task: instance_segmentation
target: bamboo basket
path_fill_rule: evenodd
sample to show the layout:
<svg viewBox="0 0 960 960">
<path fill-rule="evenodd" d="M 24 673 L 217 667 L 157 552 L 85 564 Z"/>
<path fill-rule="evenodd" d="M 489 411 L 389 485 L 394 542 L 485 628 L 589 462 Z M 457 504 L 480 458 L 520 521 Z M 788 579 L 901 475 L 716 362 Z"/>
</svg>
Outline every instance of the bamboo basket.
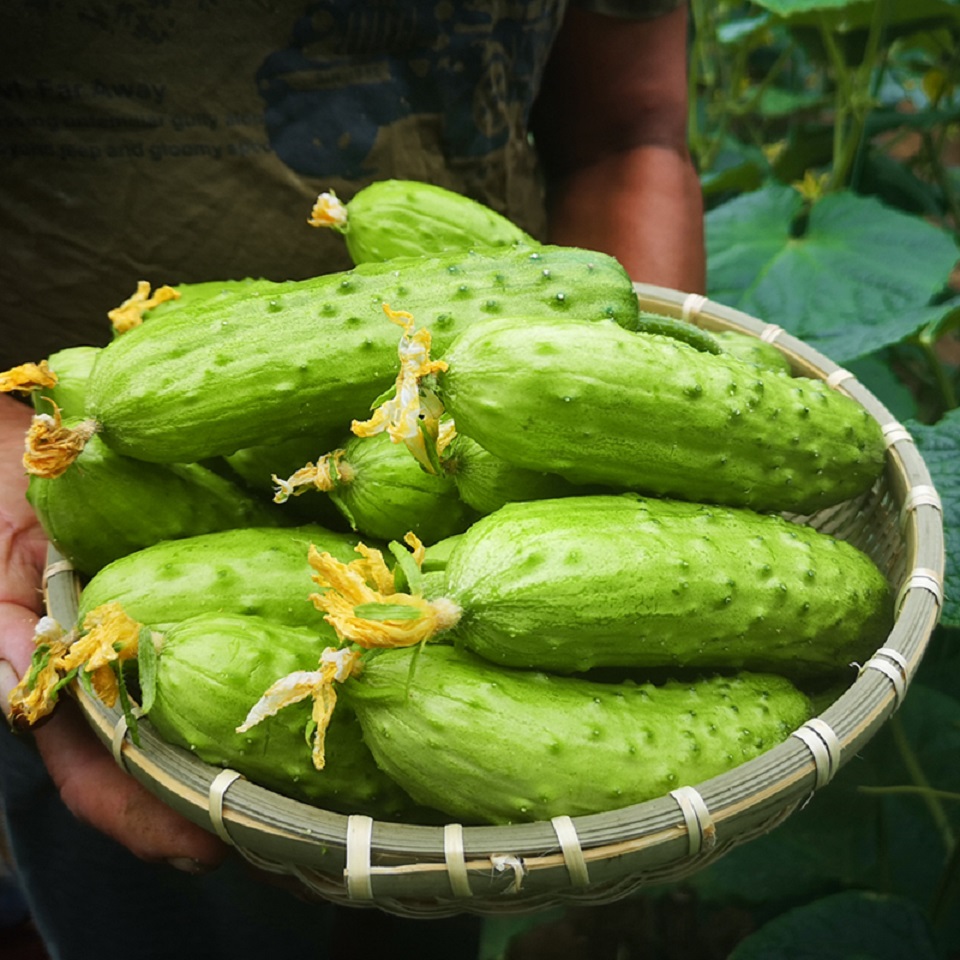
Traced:
<svg viewBox="0 0 960 960">
<path fill-rule="evenodd" d="M 796 374 L 820 378 L 857 400 L 881 424 L 888 448 L 885 474 L 868 494 L 808 517 L 791 517 L 851 542 L 870 555 L 887 576 L 897 596 L 895 625 L 865 664 L 851 664 L 851 684 L 827 709 L 763 755 L 704 782 L 683 786 L 657 799 L 600 814 L 510 826 L 422 826 L 377 822 L 365 816 L 344 816 L 295 801 L 253 784 L 234 771 L 212 767 L 160 739 L 145 720 L 139 724 L 139 747 L 131 741 L 121 710 L 107 708 L 73 685 L 83 713 L 121 766 L 174 809 L 220 836 L 258 869 L 280 875 L 303 896 L 414 917 L 433 917 L 465 912 L 480 914 L 524 913 L 564 904 L 591 905 L 613 902 L 644 887 L 678 880 L 716 860 L 734 847 L 772 830 L 832 780 L 838 769 L 864 747 L 902 702 L 941 613 L 944 570 L 942 504 L 910 434 L 853 375 L 779 328 L 696 295 L 637 284 L 641 308 L 695 323 L 708 331 L 737 330 L 774 344 L 787 356 Z M 48 612 L 62 624 L 75 622 L 80 583 L 69 564 L 53 551 L 44 581 Z"/>
</svg>

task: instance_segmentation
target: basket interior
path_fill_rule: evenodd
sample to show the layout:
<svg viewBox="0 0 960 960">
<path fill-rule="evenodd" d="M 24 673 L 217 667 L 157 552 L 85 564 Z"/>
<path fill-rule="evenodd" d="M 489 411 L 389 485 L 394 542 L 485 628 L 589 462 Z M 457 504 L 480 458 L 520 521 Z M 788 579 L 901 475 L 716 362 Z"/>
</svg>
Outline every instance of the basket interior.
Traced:
<svg viewBox="0 0 960 960">
<path fill-rule="evenodd" d="M 641 308 L 694 322 L 708 330 L 734 329 L 773 342 L 788 356 L 795 373 L 826 379 L 858 400 L 880 422 L 889 441 L 886 473 L 868 494 L 808 517 L 790 517 L 852 543 L 872 557 L 898 594 L 898 617 L 890 636 L 878 639 L 877 653 L 866 665 L 852 665 L 850 687 L 812 725 L 760 757 L 706 783 L 691 785 L 662 798 L 604 814 L 508 827 L 414 826 L 375 822 L 320 810 L 264 790 L 232 772 L 211 767 L 157 738 L 146 721 L 140 724 L 140 744 L 132 743 L 121 713 L 74 689 L 87 720 L 123 767 L 181 813 L 225 838 L 257 868 L 290 877 L 303 894 L 413 916 L 435 916 L 464 911 L 482 913 L 525 912 L 568 902 L 594 903 L 614 901 L 642 887 L 681 878 L 736 846 L 773 828 L 829 781 L 838 768 L 871 738 L 901 701 L 939 616 L 943 577 L 943 519 L 927 470 L 908 435 L 883 406 L 848 373 L 779 329 L 700 297 L 637 284 Z M 48 612 L 63 624 L 75 621 L 79 581 L 54 550 L 45 580 Z"/>
</svg>

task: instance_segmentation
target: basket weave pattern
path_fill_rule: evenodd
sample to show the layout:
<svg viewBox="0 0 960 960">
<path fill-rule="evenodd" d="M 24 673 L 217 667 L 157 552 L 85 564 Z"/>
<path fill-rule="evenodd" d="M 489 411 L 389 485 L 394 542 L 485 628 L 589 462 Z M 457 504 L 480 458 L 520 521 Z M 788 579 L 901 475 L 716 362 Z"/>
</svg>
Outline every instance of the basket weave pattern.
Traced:
<svg viewBox="0 0 960 960">
<path fill-rule="evenodd" d="M 888 444 L 885 475 L 868 494 L 808 517 L 791 517 L 848 541 L 867 553 L 886 575 L 897 595 L 896 623 L 866 663 L 850 665 L 850 687 L 823 712 L 766 753 L 708 781 L 679 788 L 667 796 L 602 814 L 505 827 L 399 825 L 332 813 L 294 801 L 252 784 L 235 772 L 211 767 L 161 740 L 146 722 L 140 725 L 140 746 L 131 743 L 121 711 L 104 706 L 74 687 L 85 716 L 121 766 L 181 813 L 221 836 L 258 869 L 284 877 L 303 895 L 420 918 L 461 912 L 490 913 L 526 912 L 563 903 L 596 904 L 616 901 L 645 886 L 677 880 L 715 860 L 734 847 L 772 830 L 832 779 L 839 768 L 872 738 L 903 700 L 941 612 L 944 569 L 943 511 L 927 470 L 908 433 L 851 374 L 776 327 L 698 296 L 637 284 L 642 309 L 692 321 L 708 330 L 738 330 L 775 344 L 788 356 L 796 374 L 821 378 L 861 403 L 882 427 Z M 63 624 L 75 622 L 79 584 L 69 565 L 52 551 L 44 583 L 48 612 Z"/>
</svg>

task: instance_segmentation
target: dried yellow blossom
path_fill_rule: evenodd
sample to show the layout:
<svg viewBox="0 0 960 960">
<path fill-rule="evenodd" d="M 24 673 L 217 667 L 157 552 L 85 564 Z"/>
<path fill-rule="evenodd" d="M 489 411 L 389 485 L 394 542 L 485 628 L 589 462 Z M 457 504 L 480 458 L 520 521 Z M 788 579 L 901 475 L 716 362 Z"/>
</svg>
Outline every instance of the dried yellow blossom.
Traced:
<svg viewBox="0 0 960 960">
<path fill-rule="evenodd" d="M 144 313 L 162 303 L 180 298 L 180 293 L 172 287 L 164 285 L 158 288 L 152 296 L 149 281 L 139 281 L 135 292 L 118 307 L 108 312 L 108 317 L 116 333 L 121 334 L 141 324 L 143 320 Z"/>
<path fill-rule="evenodd" d="M 312 210 L 311 216 L 307 221 L 310 226 L 341 229 L 345 228 L 348 216 L 346 207 L 337 197 L 334 191 L 319 193 Z"/>
<path fill-rule="evenodd" d="M 400 368 L 395 385 L 394 396 L 380 404 L 367 421 L 353 421 L 351 429 L 356 436 L 367 437 L 386 431 L 394 443 L 403 442 L 429 473 L 436 473 L 436 449 L 442 405 L 436 397 L 421 388 L 422 378 L 447 370 L 446 361 L 430 359 L 431 335 L 427 329 L 414 330 L 414 318 L 407 312 L 393 310 L 384 303 L 383 308 L 390 320 L 402 326 L 404 330 L 398 348 Z"/>
<path fill-rule="evenodd" d="M 311 545 L 308 559 L 316 574 L 313 579 L 324 591 L 310 596 L 316 607 L 325 612 L 325 620 L 332 625 L 341 639 L 368 649 L 412 646 L 430 639 L 439 633 L 453 626 L 459 619 L 461 611 L 456 604 L 445 598 L 430 601 L 420 595 L 396 592 L 393 574 L 386 565 L 381 554 L 359 543 L 357 550 L 363 554 L 363 559 L 345 563 Z M 423 559 L 423 547 L 417 539 L 408 533 L 407 542 L 414 545 L 414 559 L 419 565 Z"/>
<path fill-rule="evenodd" d="M 50 369 L 47 360 L 42 360 L 38 363 L 30 362 L 20 365 L 0 374 L 0 393 L 19 392 L 31 392 L 39 389 L 54 387 L 58 381 L 57 375 Z"/>
<path fill-rule="evenodd" d="M 119 694 L 119 687 L 113 664 L 136 657 L 139 647 L 139 640 L 142 624 L 128 616 L 119 603 L 113 602 L 97 607 L 86 616 L 83 623 L 83 634 L 72 645 L 62 660 L 62 667 L 67 672 L 75 668 L 82 668 L 90 677 L 94 691 L 100 700 L 107 706 L 114 706 Z"/>
<path fill-rule="evenodd" d="M 95 421 L 90 420 L 84 421 L 72 428 L 64 428 L 59 408 L 54 404 L 54 413 L 34 415 L 26 436 L 23 465 L 29 474 L 48 479 L 54 479 L 62 475 L 72 464 L 83 450 L 87 442 L 97 429 Z"/>
<path fill-rule="evenodd" d="M 63 679 L 62 660 L 69 649 L 70 638 L 53 618 L 43 617 L 37 624 L 34 632 L 35 652 L 31 668 L 9 695 L 11 722 L 15 727 L 27 727 L 32 726 L 51 713 L 56 704 L 59 685 Z"/>
<path fill-rule="evenodd" d="M 273 474 L 272 479 L 277 488 L 273 500 L 277 503 L 284 503 L 292 496 L 297 496 L 303 493 L 306 489 L 311 488 L 324 492 L 329 492 L 341 484 L 351 482 L 355 474 L 353 468 L 343 460 L 344 450 L 338 449 L 324 455 L 318 459 L 316 463 L 309 463 L 284 480 Z"/>
<path fill-rule="evenodd" d="M 360 651 L 351 649 L 327 647 L 321 654 L 318 671 L 297 671 L 279 679 L 273 683 L 248 713 L 243 723 L 235 729 L 237 733 L 244 733 L 285 707 L 301 701 L 309 697 L 313 698 L 312 718 L 316 726 L 312 751 L 312 760 L 316 769 L 321 770 L 325 767 L 325 734 L 333 714 L 337 698 L 334 683 L 345 681 L 361 671 Z"/>
</svg>

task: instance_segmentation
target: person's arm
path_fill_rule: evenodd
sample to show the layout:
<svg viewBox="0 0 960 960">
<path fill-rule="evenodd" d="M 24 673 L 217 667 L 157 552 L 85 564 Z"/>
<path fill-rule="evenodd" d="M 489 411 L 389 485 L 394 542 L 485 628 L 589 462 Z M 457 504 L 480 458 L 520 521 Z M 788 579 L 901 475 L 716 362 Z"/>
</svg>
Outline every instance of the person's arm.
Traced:
<svg viewBox="0 0 960 960">
<path fill-rule="evenodd" d="M 187 870 L 220 863 L 227 847 L 210 833 L 182 817 L 150 793 L 116 764 L 69 699 L 65 697 L 51 718 L 31 733 L 50 775 L 68 809 L 82 821 L 93 825 L 147 861 L 168 861 Z M 25 433 L 32 413 L 28 407 L 8 396 L 0 396 L 0 691 L 5 715 L 9 709 L 7 694 L 28 669 L 34 647 L 34 627 L 42 610 L 41 578 L 48 544 L 25 496 L 26 478 L 21 464 Z"/>
<path fill-rule="evenodd" d="M 702 196 L 699 181 L 687 149 L 688 96 L 687 81 L 687 19 L 685 6 L 650 20 L 621 19 L 570 7 L 553 49 L 530 123 L 548 181 L 549 241 L 609 252 L 622 262 L 634 280 L 694 292 L 703 292 L 705 281 Z"/>
</svg>

